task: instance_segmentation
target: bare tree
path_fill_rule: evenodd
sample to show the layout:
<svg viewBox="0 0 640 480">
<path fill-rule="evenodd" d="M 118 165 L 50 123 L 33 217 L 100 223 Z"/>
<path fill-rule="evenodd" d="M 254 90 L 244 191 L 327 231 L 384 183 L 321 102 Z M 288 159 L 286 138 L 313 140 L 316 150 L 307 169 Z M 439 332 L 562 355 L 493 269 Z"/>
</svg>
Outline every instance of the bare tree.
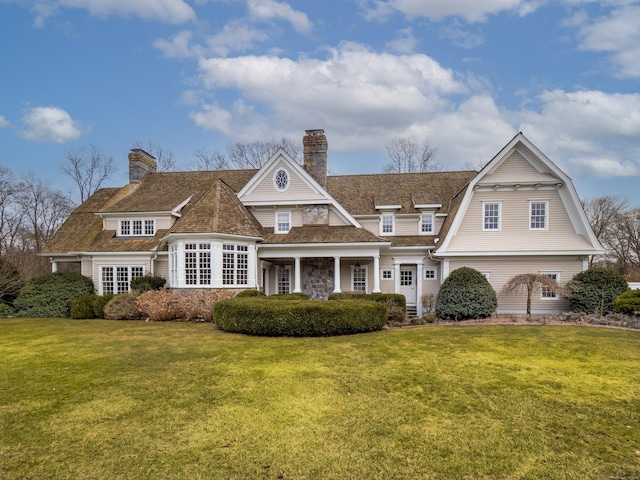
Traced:
<svg viewBox="0 0 640 480">
<path fill-rule="evenodd" d="M 271 156 L 280 148 L 281 148 L 295 160 L 298 161 L 301 153 L 301 148 L 298 143 L 284 137 L 278 141 L 264 141 L 260 140 L 249 143 L 235 143 L 227 147 L 227 156 L 229 164 L 235 168 L 240 169 L 257 169 L 264 165 Z"/>
<path fill-rule="evenodd" d="M 229 164 L 224 154 L 217 150 L 212 152 L 208 151 L 206 147 L 204 147 L 197 150 L 194 154 L 198 161 L 196 165 L 196 170 L 224 170 L 229 168 Z"/>
<path fill-rule="evenodd" d="M 626 271 L 630 262 L 629 239 L 627 234 L 621 236 L 622 232 L 630 233 L 633 229 L 626 218 L 628 214 L 628 201 L 618 196 L 604 196 L 581 200 L 581 202 L 591 227 L 599 241 L 607 251 L 603 260 L 606 266 L 614 266 L 622 272 Z M 590 260 L 590 267 L 594 266 L 598 260 L 592 256 Z"/>
<path fill-rule="evenodd" d="M 0 167 L 0 254 L 5 252 L 15 234 L 16 225 L 20 224 L 20 217 L 19 213 L 16 209 L 15 200 L 15 195 L 19 192 L 20 186 L 15 180 L 13 173 L 8 169 L 4 167 Z"/>
<path fill-rule="evenodd" d="M 0 257 L 0 302 L 11 303 L 18 293 L 24 284 L 17 268 L 4 257 Z"/>
<path fill-rule="evenodd" d="M 161 145 L 148 140 L 146 144 L 138 141 L 134 141 L 131 148 L 138 148 L 143 150 L 154 156 L 156 160 L 158 172 L 168 172 L 177 170 L 177 165 L 172 151 L 167 149 Z"/>
<path fill-rule="evenodd" d="M 422 172 L 442 170 L 442 165 L 435 161 L 435 157 L 437 149 L 432 146 L 431 142 L 427 139 L 421 143 L 412 137 L 394 137 L 385 147 L 390 158 L 390 162 L 383 167 L 384 173 L 401 173 Z"/>
<path fill-rule="evenodd" d="M 503 293 L 518 293 L 524 291 L 527 295 L 527 299 L 526 310 L 527 316 L 531 317 L 531 301 L 533 293 L 544 289 L 550 292 L 563 295 L 567 294 L 566 290 L 561 286 L 552 278 L 548 275 L 536 273 L 527 273 L 513 276 L 503 287 Z"/>
<path fill-rule="evenodd" d="M 95 144 L 88 147 L 72 150 L 68 150 L 65 154 L 65 159 L 62 166 L 62 171 L 74 181 L 78 189 L 79 199 L 79 203 L 83 203 L 86 200 L 102 186 L 105 181 L 115 173 L 116 167 L 113 158 L 104 154 Z"/>
</svg>

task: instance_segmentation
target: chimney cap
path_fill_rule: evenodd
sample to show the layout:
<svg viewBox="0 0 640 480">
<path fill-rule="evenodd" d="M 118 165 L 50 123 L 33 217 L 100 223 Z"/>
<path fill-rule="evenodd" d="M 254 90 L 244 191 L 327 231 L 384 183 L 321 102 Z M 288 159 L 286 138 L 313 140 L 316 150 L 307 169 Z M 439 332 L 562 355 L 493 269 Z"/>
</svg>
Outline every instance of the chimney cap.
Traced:
<svg viewBox="0 0 640 480">
<path fill-rule="evenodd" d="M 309 130 L 305 130 L 305 133 L 308 135 L 323 135 L 324 133 L 324 129 L 311 129 Z"/>
<path fill-rule="evenodd" d="M 157 158 L 155 157 L 141 148 L 133 148 L 129 150 L 134 153 L 141 153 L 155 160 Z"/>
</svg>

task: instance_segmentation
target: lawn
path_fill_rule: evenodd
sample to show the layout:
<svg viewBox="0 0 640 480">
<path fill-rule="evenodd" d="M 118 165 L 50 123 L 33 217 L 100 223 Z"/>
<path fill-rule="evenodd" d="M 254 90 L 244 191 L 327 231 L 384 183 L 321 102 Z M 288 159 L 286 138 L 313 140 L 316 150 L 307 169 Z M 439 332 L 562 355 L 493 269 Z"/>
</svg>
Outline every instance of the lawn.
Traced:
<svg viewBox="0 0 640 480">
<path fill-rule="evenodd" d="M 158 323 L 45 319 L 0 319 L 0 478 L 5 479 L 439 479 L 586 479 L 621 480 L 640 479 L 640 332 L 586 327 L 552 326 L 440 326 L 393 330 L 333 338 L 258 338 L 222 333 L 207 323 Z"/>
</svg>

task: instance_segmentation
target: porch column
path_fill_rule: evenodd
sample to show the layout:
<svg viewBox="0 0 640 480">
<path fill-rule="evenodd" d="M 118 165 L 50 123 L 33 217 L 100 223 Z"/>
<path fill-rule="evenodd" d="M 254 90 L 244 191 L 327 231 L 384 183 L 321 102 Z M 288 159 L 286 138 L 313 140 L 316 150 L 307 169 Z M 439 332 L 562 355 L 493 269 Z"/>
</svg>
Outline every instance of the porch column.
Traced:
<svg viewBox="0 0 640 480">
<path fill-rule="evenodd" d="M 340 263 L 341 257 L 335 255 L 334 260 L 334 288 L 333 293 L 341 293 L 341 282 L 340 278 L 341 268 Z"/>
<path fill-rule="evenodd" d="M 293 293 L 301 293 L 301 267 L 300 256 L 295 256 L 294 259 L 295 263 L 294 268 L 294 289 Z"/>
<path fill-rule="evenodd" d="M 419 317 L 422 316 L 423 308 L 422 302 L 423 282 L 424 273 L 423 272 L 423 263 L 418 261 L 417 266 L 416 280 L 417 314 Z"/>
<path fill-rule="evenodd" d="M 394 293 L 400 293 L 400 263 L 398 263 L 398 261 L 394 259 Z"/>
<path fill-rule="evenodd" d="M 58 266 L 56 261 L 52 260 L 50 260 L 51 264 L 51 272 L 54 273 L 58 271 Z"/>
<path fill-rule="evenodd" d="M 379 293 L 381 292 L 380 287 L 380 259 L 379 255 L 375 255 L 374 257 L 373 255 L 374 265 L 374 278 L 373 293 Z"/>
<path fill-rule="evenodd" d="M 443 283 L 445 279 L 449 276 L 450 270 L 450 261 L 445 259 L 442 263 L 442 267 L 441 284 Z"/>
</svg>

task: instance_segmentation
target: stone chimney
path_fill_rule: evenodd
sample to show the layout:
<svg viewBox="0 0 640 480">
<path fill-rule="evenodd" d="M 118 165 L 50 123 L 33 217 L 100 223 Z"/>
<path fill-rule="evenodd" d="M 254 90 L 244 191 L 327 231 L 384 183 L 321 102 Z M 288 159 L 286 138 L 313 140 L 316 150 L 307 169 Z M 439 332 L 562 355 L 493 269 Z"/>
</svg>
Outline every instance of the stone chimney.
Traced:
<svg viewBox="0 0 640 480">
<path fill-rule="evenodd" d="M 157 163 L 155 157 L 140 148 L 133 148 L 128 156 L 129 162 L 129 183 L 140 183 L 142 179 L 146 174 L 155 172 L 157 168 Z"/>
<path fill-rule="evenodd" d="M 327 171 L 327 155 L 328 143 L 323 129 L 317 129 L 315 130 L 305 130 L 306 134 L 303 138 L 304 168 L 322 187 L 326 189 Z"/>
</svg>

